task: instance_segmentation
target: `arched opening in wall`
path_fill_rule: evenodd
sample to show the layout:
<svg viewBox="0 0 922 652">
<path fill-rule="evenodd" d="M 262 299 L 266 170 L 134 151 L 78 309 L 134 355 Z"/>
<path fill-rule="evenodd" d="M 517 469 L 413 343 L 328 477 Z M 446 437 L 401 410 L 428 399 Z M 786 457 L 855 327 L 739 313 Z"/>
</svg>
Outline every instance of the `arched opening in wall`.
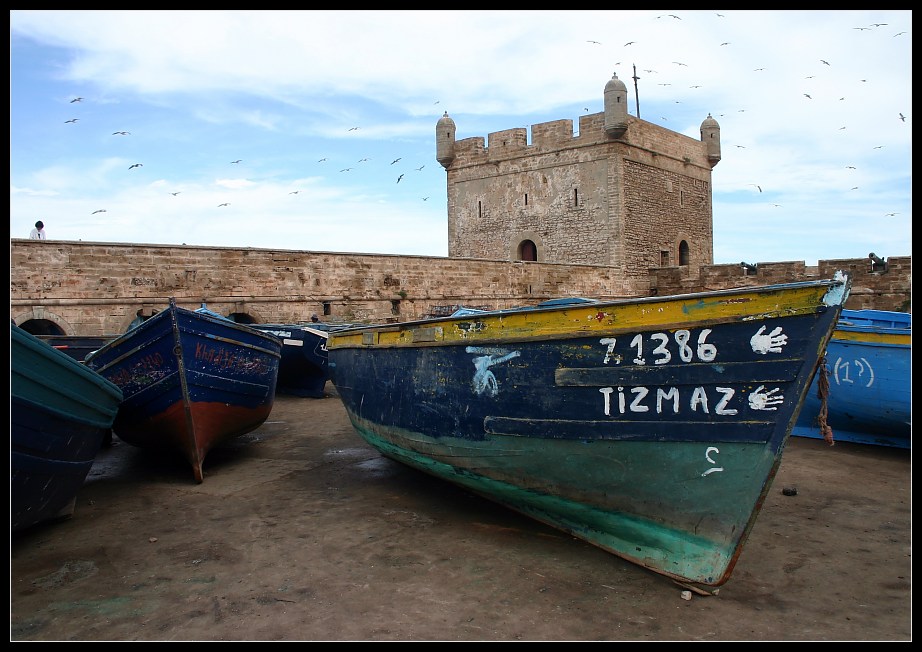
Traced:
<svg viewBox="0 0 922 652">
<path fill-rule="evenodd" d="M 679 265 L 689 265 L 690 261 L 690 255 L 688 242 L 684 240 L 679 243 Z"/>
<path fill-rule="evenodd" d="M 537 245 L 531 240 L 523 240 L 518 247 L 518 260 L 525 261 L 537 261 Z"/>
<path fill-rule="evenodd" d="M 236 312 L 228 315 L 228 319 L 237 323 L 246 324 L 251 324 L 256 323 L 256 320 L 246 313 Z"/>
<path fill-rule="evenodd" d="M 20 328 L 33 335 L 54 335 L 58 336 L 67 334 L 58 324 L 50 320 L 42 319 L 31 319 L 19 324 Z"/>
</svg>

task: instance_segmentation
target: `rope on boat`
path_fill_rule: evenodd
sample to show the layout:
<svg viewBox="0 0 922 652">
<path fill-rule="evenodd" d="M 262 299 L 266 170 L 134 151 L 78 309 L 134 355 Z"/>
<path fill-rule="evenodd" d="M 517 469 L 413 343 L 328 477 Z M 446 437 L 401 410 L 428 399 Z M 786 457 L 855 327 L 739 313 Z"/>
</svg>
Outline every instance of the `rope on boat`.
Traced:
<svg viewBox="0 0 922 652">
<path fill-rule="evenodd" d="M 831 446 L 835 445 L 832 428 L 827 423 L 828 408 L 829 382 L 825 355 L 820 359 L 817 395 L 821 403 L 819 413 L 817 420 L 820 431 L 825 442 Z"/>
</svg>

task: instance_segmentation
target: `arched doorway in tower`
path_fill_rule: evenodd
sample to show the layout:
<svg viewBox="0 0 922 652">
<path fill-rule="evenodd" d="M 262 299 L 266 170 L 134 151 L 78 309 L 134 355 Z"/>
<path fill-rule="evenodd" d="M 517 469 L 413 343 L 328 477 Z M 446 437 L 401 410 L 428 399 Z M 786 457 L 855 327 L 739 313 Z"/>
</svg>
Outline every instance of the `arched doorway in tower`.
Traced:
<svg viewBox="0 0 922 652">
<path fill-rule="evenodd" d="M 521 242 L 518 247 L 518 260 L 525 261 L 537 261 L 537 245 L 531 240 L 526 239 Z"/>
<path fill-rule="evenodd" d="M 689 246 L 686 240 L 682 240 L 679 244 L 679 265 L 689 265 L 690 259 L 690 255 Z"/>
</svg>

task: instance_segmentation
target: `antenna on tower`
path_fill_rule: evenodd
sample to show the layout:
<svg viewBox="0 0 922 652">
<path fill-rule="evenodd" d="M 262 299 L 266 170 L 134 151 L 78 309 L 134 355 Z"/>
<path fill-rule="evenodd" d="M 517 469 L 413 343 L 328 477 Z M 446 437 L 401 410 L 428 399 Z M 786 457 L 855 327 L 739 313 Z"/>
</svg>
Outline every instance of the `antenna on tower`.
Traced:
<svg viewBox="0 0 922 652">
<path fill-rule="evenodd" d="M 640 118 L 639 105 L 638 80 L 640 79 L 637 74 L 636 64 L 633 64 L 633 68 L 634 72 L 633 78 L 635 87 L 635 108 L 637 117 Z"/>
</svg>

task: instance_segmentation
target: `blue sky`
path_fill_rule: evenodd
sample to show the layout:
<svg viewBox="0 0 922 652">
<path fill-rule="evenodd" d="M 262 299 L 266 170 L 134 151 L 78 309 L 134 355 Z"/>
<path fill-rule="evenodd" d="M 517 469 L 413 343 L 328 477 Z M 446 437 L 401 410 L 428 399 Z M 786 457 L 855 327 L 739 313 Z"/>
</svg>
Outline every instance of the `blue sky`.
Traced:
<svg viewBox="0 0 922 652">
<path fill-rule="evenodd" d="M 574 11 L 18 11 L 10 11 L 10 237 L 26 238 L 36 219 L 44 220 L 49 239 L 268 248 L 317 251 L 447 256 L 446 172 L 435 160 L 435 124 L 446 110 L 456 123 L 458 139 L 555 120 L 603 111 L 603 88 L 614 72 L 628 85 L 630 115 L 637 115 L 634 86 L 635 65 L 641 118 L 698 139 L 701 121 L 710 113 L 721 125 L 722 159 L 713 172 L 715 263 L 802 261 L 911 255 L 911 10 L 814 11 L 646 10 Z"/>
</svg>

